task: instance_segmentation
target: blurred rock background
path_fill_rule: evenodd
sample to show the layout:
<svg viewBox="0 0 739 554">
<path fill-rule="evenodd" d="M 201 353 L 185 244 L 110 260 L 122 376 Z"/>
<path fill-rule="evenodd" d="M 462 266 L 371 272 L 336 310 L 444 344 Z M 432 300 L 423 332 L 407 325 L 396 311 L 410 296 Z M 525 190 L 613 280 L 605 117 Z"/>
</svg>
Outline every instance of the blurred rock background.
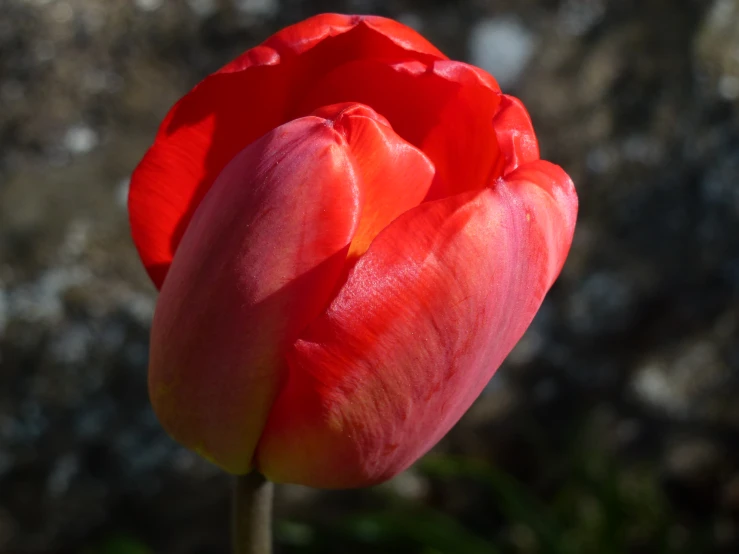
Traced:
<svg viewBox="0 0 739 554">
<path fill-rule="evenodd" d="M 739 553 L 739 84 L 739 0 L 314 0 L 0 0 L 0 554 L 215 554 L 227 552 L 228 478 L 163 435 L 148 405 L 145 382 L 148 330 L 156 297 L 130 244 L 125 209 L 128 178 L 169 106 L 201 78 L 284 25 L 325 10 L 390 15 L 420 30 L 451 57 L 473 61 L 495 74 L 506 90 L 521 97 L 531 111 L 545 157 L 564 166 L 576 181 L 581 199 L 581 216 L 569 262 L 528 333 L 467 416 L 427 458 L 389 484 L 369 490 L 325 493 L 298 487 L 282 487 L 277 500 L 277 553 L 497 554 Z"/>
</svg>

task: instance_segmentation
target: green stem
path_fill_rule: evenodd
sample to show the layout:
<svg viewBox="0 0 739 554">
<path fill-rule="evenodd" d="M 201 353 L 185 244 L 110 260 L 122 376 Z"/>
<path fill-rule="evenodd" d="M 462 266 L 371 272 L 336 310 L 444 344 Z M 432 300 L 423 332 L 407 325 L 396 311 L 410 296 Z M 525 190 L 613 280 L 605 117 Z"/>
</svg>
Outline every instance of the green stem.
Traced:
<svg viewBox="0 0 739 554">
<path fill-rule="evenodd" d="M 232 536 L 233 554 L 272 554 L 272 537 L 271 527 L 273 490 L 274 485 L 257 472 L 253 472 L 246 475 L 236 477 L 233 493 L 232 504 Z"/>
</svg>

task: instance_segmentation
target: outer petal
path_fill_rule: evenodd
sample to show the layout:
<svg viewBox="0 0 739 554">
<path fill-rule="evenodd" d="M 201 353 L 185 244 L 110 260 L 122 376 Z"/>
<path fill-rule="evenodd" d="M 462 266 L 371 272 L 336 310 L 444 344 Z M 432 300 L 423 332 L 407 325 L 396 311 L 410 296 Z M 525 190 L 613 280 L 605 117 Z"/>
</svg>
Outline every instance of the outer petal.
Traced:
<svg viewBox="0 0 739 554">
<path fill-rule="evenodd" d="M 420 54 L 424 54 L 441 59 L 447 59 L 447 57 L 432 44 L 421 35 L 413 29 L 394 20 L 377 16 L 360 16 L 360 20 L 368 27 L 373 30 L 384 35 L 394 43 L 409 52 L 414 52 Z"/>
<path fill-rule="evenodd" d="M 419 56 L 446 59 L 445 55 L 414 30 L 393 20 L 377 16 L 363 16 L 328 13 L 317 15 L 285 28 L 269 38 L 261 47 L 276 51 L 284 56 L 299 55 L 304 53 L 328 38 L 338 36 L 360 27 L 365 36 L 353 38 L 344 45 L 350 48 L 353 56 L 380 59 L 389 54 L 391 59 L 398 59 L 399 54 L 398 47 L 407 53 L 407 57 L 415 59 Z M 243 54 L 222 68 L 222 72 L 240 71 L 252 65 L 253 49 Z M 339 49 L 332 49 L 345 60 L 353 58 Z"/>
<path fill-rule="evenodd" d="M 427 63 L 445 57 L 417 33 L 397 23 L 377 17 L 364 17 L 327 14 L 314 17 L 285 29 L 207 78 L 174 106 L 161 126 L 155 142 L 132 177 L 129 207 L 133 237 L 145 265 L 155 284 L 161 286 L 180 240 L 196 208 L 223 168 L 238 152 L 273 128 L 296 117 L 293 109 L 310 84 L 350 60 L 365 59 L 384 60 L 389 63 L 417 60 Z"/>
<path fill-rule="evenodd" d="M 282 29 L 270 37 L 260 46 L 277 52 L 282 56 L 298 56 L 308 51 L 326 39 L 343 34 L 355 27 L 356 23 L 351 16 L 339 14 L 319 14 Z M 239 56 L 222 68 L 220 72 L 242 71 L 251 67 L 251 55 L 252 49 Z"/>
<path fill-rule="evenodd" d="M 221 171 L 236 154 L 259 137 L 282 123 L 287 102 L 288 71 L 279 64 L 278 54 L 261 50 L 260 59 L 266 65 L 255 65 L 248 71 L 226 74 L 217 74 L 207 78 L 174 106 L 160 127 L 156 140 L 132 175 L 128 206 L 133 238 L 146 268 L 155 285 L 161 287 L 181 238 L 197 207 Z"/>
<path fill-rule="evenodd" d="M 330 488 L 356 487 L 380 482 L 403 470 L 439 440 L 468 408 L 528 326 L 564 260 L 572 238 L 577 202 L 572 183 L 561 170 L 543 161 L 534 163 L 488 189 L 423 204 L 400 218 L 380 234 L 355 267 L 343 289 L 324 314 L 305 331 L 288 356 L 289 376 L 272 410 L 257 451 L 256 465 L 272 480 Z"/>
<path fill-rule="evenodd" d="M 283 374 L 283 352 L 326 306 L 345 272 L 346 257 L 355 237 L 378 223 L 383 227 L 400 213 L 418 204 L 426 195 L 434 170 L 423 154 L 400 139 L 373 111 L 363 106 L 339 106 L 330 111 L 331 120 L 311 116 L 285 124 L 246 148 L 226 167 L 197 210 L 183 238 L 158 301 L 152 330 L 149 379 L 152 403 L 163 425 L 177 440 L 235 474 L 249 471 L 253 452 Z M 382 186 L 392 199 L 379 203 L 371 191 Z"/>
<path fill-rule="evenodd" d="M 503 174 L 507 174 L 522 165 L 539 159 L 539 148 L 538 143 L 529 114 L 521 101 L 513 96 L 502 95 L 499 110 L 493 119 L 493 123 L 497 138 L 504 161 Z"/>
</svg>

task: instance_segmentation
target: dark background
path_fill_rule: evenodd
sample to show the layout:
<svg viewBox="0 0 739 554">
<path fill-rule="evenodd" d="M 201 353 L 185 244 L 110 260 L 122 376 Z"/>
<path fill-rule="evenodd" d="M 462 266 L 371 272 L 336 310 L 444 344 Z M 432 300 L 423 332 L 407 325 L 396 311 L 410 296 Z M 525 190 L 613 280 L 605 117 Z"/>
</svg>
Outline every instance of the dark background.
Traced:
<svg viewBox="0 0 739 554">
<path fill-rule="evenodd" d="M 415 26 L 452 57 L 480 63 L 498 75 L 506 91 L 521 96 L 532 114 L 545 157 L 567 168 L 578 188 L 582 206 L 573 248 L 562 275 L 531 328 L 474 407 L 430 455 L 390 483 L 368 490 L 329 492 L 285 486 L 277 492 L 277 553 L 541 554 L 613 553 L 739 553 L 739 20 L 739 0 L 629 0 L 304 1 L 292 0 L 0 0 L 0 554 L 206 554 L 227 552 L 228 478 L 164 436 L 148 404 L 145 383 L 148 331 L 156 297 L 130 242 L 125 209 L 127 180 L 169 106 L 201 78 L 284 25 L 323 10 L 390 15 Z"/>
</svg>

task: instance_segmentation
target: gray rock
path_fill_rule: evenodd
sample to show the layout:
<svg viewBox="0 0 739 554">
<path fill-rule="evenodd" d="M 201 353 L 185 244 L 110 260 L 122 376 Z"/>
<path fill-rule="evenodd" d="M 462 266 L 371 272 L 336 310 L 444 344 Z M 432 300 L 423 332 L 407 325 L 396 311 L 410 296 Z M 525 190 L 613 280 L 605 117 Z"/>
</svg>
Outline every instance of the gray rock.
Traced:
<svg viewBox="0 0 739 554">
<path fill-rule="evenodd" d="M 534 34 L 515 18 L 495 18 L 483 20 L 475 24 L 470 32 L 469 43 L 469 53 L 471 62 L 481 67 L 494 76 L 502 88 L 508 89 L 516 86 L 520 77 L 526 69 L 528 63 L 535 51 L 536 41 Z"/>
</svg>

